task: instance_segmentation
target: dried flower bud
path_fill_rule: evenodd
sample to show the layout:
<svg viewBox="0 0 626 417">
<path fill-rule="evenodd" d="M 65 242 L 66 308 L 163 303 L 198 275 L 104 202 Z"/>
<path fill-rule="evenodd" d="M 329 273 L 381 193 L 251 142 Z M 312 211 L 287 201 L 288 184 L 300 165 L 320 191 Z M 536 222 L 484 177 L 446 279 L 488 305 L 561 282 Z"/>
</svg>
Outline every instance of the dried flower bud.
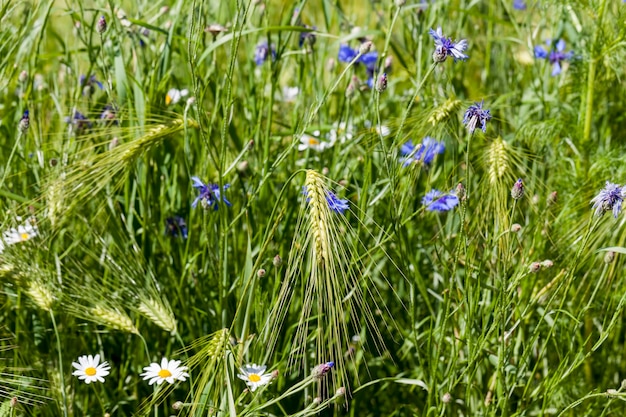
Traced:
<svg viewBox="0 0 626 417">
<path fill-rule="evenodd" d="M 320 379 L 328 373 L 334 366 L 334 362 L 330 361 L 330 362 L 323 363 L 318 365 L 312 369 L 312 374 L 315 378 Z"/>
<path fill-rule="evenodd" d="M 21 83 L 25 83 L 28 79 L 28 72 L 24 70 L 22 71 L 21 71 L 18 77 L 18 81 Z"/>
<path fill-rule="evenodd" d="M 278 377 L 280 373 L 281 372 L 277 369 L 271 372 L 271 379 L 273 380 L 277 378 L 278 378 Z"/>
<path fill-rule="evenodd" d="M 448 404 L 451 401 L 452 397 L 450 393 L 446 392 L 442 397 L 442 401 L 444 404 Z"/>
<path fill-rule="evenodd" d="M 283 262 L 282 258 L 277 254 L 273 259 L 273 266 L 277 268 L 281 266 Z"/>
<path fill-rule="evenodd" d="M 266 274 L 266 270 L 264 269 L 259 269 L 257 272 L 257 276 L 260 278 L 264 277 Z"/>
<path fill-rule="evenodd" d="M 612 263 L 615 257 L 615 252 L 611 251 L 607 251 L 604 257 L 604 262 L 608 264 L 608 263 Z"/>
<path fill-rule="evenodd" d="M 515 183 L 511 190 L 511 195 L 513 199 L 518 200 L 523 197 L 524 193 L 524 187 L 522 179 L 520 177 Z"/>
<path fill-rule="evenodd" d="M 177 401 L 171 405 L 174 410 L 180 410 L 184 407 L 184 403 L 181 401 Z"/>
<path fill-rule="evenodd" d="M 522 229 L 522 226 L 520 224 L 516 223 L 511 226 L 511 232 L 517 233 L 518 232 Z"/>
<path fill-rule="evenodd" d="M 435 50 L 432 55 L 432 58 L 435 63 L 440 63 L 445 61 L 447 57 L 447 53 L 445 49 L 442 48 L 444 47 L 439 46 L 435 48 Z"/>
<path fill-rule="evenodd" d="M 368 53 L 372 48 L 373 44 L 371 41 L 367 41 L 363 43 L 362 43 L 359 48 L 359 54 L 362 55 Z"/>
<path fill-rule="evenodd" d="M 358 77 L 357 79 L 355 75 L 348 85 L 345 91 L 345 97 L 349 99 L 353 97 L 354 96 L 358 86 Z"/>
<path fill-rule="evenodd" d="M 546 268 L 551 268 L 554 264 L 552 260 L 547 259 L 543 261 L 542 260 L 541 265 L 542 267 L 548 269 Z"/>
<path fill-rule="evenodd" d="M 387 87 L 388 83 L 388 78 L 386 73 L 382 73 L 379 77 L 376 84 L 376 88 L 379 93 L 381 93 L 385 91 Z"/>
<path fill-rule="evenodd" d="M 530 271 L 531 273 L 535 273 L 539 271 L 541 268 L 541 263 L 537 262 L 532 262 L 530 266 Z"/>
<path fill-rule="evenodd" d="M 98 20 L 96 25 L 96 29 L 98 33 L 103 34 L 107 29 L 107 23 L 104 15 L 102 15 Z"/>
</svg>

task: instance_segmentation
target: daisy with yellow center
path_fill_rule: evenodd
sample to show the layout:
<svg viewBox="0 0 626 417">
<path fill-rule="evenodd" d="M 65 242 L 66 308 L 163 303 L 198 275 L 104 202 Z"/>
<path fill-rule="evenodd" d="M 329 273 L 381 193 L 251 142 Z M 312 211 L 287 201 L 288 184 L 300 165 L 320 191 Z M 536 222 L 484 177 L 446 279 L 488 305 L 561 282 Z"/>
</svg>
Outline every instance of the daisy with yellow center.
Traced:
<svg viewBox="0 0 626 417">
<path fill-rule="evenodd" d="M 173 88 L 169 90 L 168 91 L 165 99 L 166 105 L 174 104 L 178 103 L 181 99 L 189 94 L 189 90 L 185 89 L 180 90 L 178 89 Z"/>
<path fill-rule="evenodd" d="M 100 382 L 104 382 L 104 377 L 109 374 L 110 367 L 107 361 L 100 363 L 100 355 L 96 354 L 95 356 L 89 355 L 80 356 L 77 363 L 73 361 L 72 366 L 77 369 L 72 374 L 87 384 L 98 381 Z"/>
<path fill-rule="evenodd" d="M 36 225 L 34 221 L 34 217 L 26 220 L 24 224 L 20 225 L 16 228 L 12 228 L 7 231 L 3 233 L 2 238 L 4 244 L 10 245 L 22 242 L 29 240 L 34 237 L 37 236 L 38 232 Z"/>
<path fill-rule="evenodd" d="M 265 365 L 260 366 L 256 364 L 248 364 L 239 369 L 243 373 L 237 375 L 240 379 L 244 380 L 250 389 L 253 393 L 257 388 L 261 386 L 266 385 L 271 382 L 272 378 L 272 374 L 268 373 L 264 374 L 266 367 Z"/>
<path fill-rule="evenodd" d="M 153 385 L 155 382 L 159 385 L 166 381 L 171 384 L 176 381 L 174 380 L 185 381 L 189 374 L 185 372 L 188 368 L 185 366 L 180 366 L 181 361 L 177 360 L 170 360 L 169 362 L 165 356 L 162 360 L 160 365 L 157 363 L 151 363 L 150 366 L 143 368 L 145 372 L 139 375 L 145 380 L 149 380 L 149 385 Z"/>
<path fill-rule="evenodd" d="M 315 151 L 320 152 L 332 146 L 330 142 L 320 140 L 319 136 L 321 132 L 316 131 L 311 135 L 307 134 L 303 134 L 300 139 L 300 143 L 298 146 L 298 151 L 304 151 L 308 149 L 311 149 Z"/>
</svg>

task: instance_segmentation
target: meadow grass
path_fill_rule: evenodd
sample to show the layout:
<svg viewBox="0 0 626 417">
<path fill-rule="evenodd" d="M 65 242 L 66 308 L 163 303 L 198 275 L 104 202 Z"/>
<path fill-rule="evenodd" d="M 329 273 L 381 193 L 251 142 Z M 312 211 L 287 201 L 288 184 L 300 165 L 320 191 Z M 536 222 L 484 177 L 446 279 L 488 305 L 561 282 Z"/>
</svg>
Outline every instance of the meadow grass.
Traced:
<svg viewBox="0 0 626 417">
<path fill-rule="evenodd" d="M 621 87 L 626 60 L 626 6 L 619 1 L 426 1 L 238 0 L 112 1 L 0 1 L 0 416 L 475 416 L 621 416 L 626 410 L 624 231 L 626 101 Z"/>
</svg>

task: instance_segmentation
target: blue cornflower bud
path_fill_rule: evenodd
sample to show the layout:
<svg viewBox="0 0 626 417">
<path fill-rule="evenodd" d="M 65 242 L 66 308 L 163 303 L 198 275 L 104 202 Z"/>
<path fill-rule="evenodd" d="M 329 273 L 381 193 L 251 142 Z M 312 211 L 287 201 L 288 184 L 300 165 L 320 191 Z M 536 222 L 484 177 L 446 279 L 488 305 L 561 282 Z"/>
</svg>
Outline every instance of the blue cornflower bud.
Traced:
<svg viewBox="0 0 626 417">
<path fill-rule="evenodd" d="M 26 133 L 29 128 L 30 125 L 29 110 L 25 110 L 21 119 L 20 120 L 19 124 L 19 128 L 22 133 Z"/>
<path fill-rule="evenodd" d="M 556 44 L 554 48 L 549 52 L 541 46 L 536 46 L 534 49 L 535 57 L 541 59 L 548 59 L 553 68 L 551 75 L 554 76 L 559 75 L 562 71 L 561 62 L 569 60 L 573 57 L 573 51 L 564 52 L 566 45 L 564 40 L 560 39 Z M 551 45 L 551 41 L 547 39 L 546 43 L 549 47 Z"/>
<path fill-rule="evenodd" d="M 606 185 L 604 189 L 602 189 L 598 195 L 591 200 L 593 204 L 593 209 L 595 209 L 595 215 L 599 217 L 603 215 L 605 212 L 612 211 L 615 218 L 618 216 L 621 210 L 623 201 L 626 196 L 626 187 L 622 187 L 616 184 L 606 181 Z"/>
<path fill-rule="evenodd" d="M 386 73 L 382 73 L 379 77 L 377 81 L 376 88 L 379 93 L 381 93 L 385 91 L 387 87 L 388 83 L 388 78 Z"/>
<path fill-rule="evenodd" d="M 222 202 L 228 206 L 233 206 L 221 193 L 218 185 L 214 184 L 205 184 L 197 177 L 191 177 L 193 182 L 192 186 L 200 191 L 200 193 L 192 203 L 192 207 L 195 208 L 200 201 L 205 210 L 212 206 L 214 210 L 218 210 L 218 203 Z M 222 192 L 229 188 L 231 184 L 225 184 L 222 189 Z"/>
<path fill-rule="evenodd" d="M 434 211 L 443 212 L 448 211 L 458 205 L 459 201 L 458 197 L 455 194 L 453 190 L 448 193 L 443 193 L 439 190 L 433 189 L 424 196 L 422 200 L 422 204 L 426 206 L 426 211 Z"/>
<path fill-rule="evenodd" d="M 484 100 L 481 100 L 481 102 L 470 106 L 465 113 L 463 121 L 463 124 L 465 124 L 470 134 L 473 134 L 478 123 L 482 124 L 481 125 L 481 129 L 486 133 L 486 124 L 491 118 L 490 110 L 486 109 L 483 109 Z"/>
<path fill-rule="evenodd" d="M 103 34 L 107 29 L 107 23 L 104 15 L 102 15 L 98 20 L 96 26 L 97 32 L 101 34 Z"/>
<path fill-rule="evenodd" d="M 315 26 L 312 27 L 307 25 L 303 25 L 303 27 L 310 30 L 311 31 L 308 31 L 300 32 L 299 41 L 299 47 L 301 48 L 305 45 L 313 46 L 316 42 L 316 36 L 314 32 L 313 31 L 317 30 L 317 27 Z"/>
<path fill-rule="evenodd" d="M 413 145 L 412 141 L 407 141 L 400 149 L 400 153 L 405 157 L 400 160 L 403 161 L 403 166 L 406 166 L 412 163 L 416 163 L 421 162 L 427 166 L 431 164 L 436 155 L 444 153 L 445 147 L 444 142 L 435 140 L 434 138 L 427 136 L 422 140 L 421 144 Z"/>
<path fill-rule="evenodd" d="M 517 200 L 523 197 L 525 191 L 522 179 L 520 177 L 515 183 L 511 190 L 511 195 L 513 199 Z"/>
<path fill-rule="evenodd" d="M 256 46 L 254 59 L 257 66 L 262 65 L 267 59 L 270 54 L 273 61 L 276 57 L 276 53 L 274 45 L 269 46 L 267 41 L 262 41 Z"/>
<path fill-rule="evenodd" d="M 469 57 L 463 53 L 467 49 L 468 45 L 467 41 L 464 39 L 454 43 L 451 38 L 448 38 L 443 35 L 441 27 L 438 27 L 436 31 L 432 29 L 428 31 L 435 41 L 435 50 L 433 54 L 433 60 L 438 63 L 445 61 L 448 56 L 453 57 L 454 61 L 468 59 Z"/>
<path fill-rule="evenodd" d="M 318 365 L 313 368 L 312 372 L 312 376 L 313 376 L 318 379 L 320 379 L 329 372 L 334 367 L 335 363 L 331 361 L 329 362 L 323 363 Z"/>
<path fill-rule="evenodd" d="M 104 88 L 103 84 L 97 79 L 95 75 L 91 75 L 88 79 L 85 75 L 81 75 L 79 79 L 80 84 L 83 89 L 83 95 L 88 96 L 92 95 L 95 91 L 94 85 L 99 87 L 102 91 Z"/>
<path fill-rule="evenodd" d="M 513 8 L 517 10 L 526 10 L 527 6 L 525 0 L 513 0 Z"/>
</svg>

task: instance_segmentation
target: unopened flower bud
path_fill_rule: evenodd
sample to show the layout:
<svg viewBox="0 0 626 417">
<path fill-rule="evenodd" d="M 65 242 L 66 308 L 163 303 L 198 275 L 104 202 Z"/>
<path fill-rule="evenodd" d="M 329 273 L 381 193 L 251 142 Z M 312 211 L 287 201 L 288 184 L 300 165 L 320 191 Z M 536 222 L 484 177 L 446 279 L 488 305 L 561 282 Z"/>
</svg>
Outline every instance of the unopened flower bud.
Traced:
<svg viewBox="0 0 626 417">
<path fill-rule="evenodd" d="M 376 88 L 379 93 L 381 93 L 385 91 L 387 87 L 388 82 L 388 78 L 386 73 L 382 73 L 379 77 L 376 84 Z"/>
<path fill-rule="evenodd" d="M 336 396 L 340 397 L 345 396 L 346 391 L 345 387 L 342 386 L 337 389 L 335 395 Z"/>
<path fill-rule="evenodd" d="M 186 102 L 187 106 L 191 106 L 196 103 L 196 98 L 193 96 L 192 96 L 188 98 Z"/>
<path fill-rule="evenodd" d="M 58 165 L 58 159 L 54 158 L 51 158 L 49 161 L 49 165 L 52 167 L 54 167 Z"/>
<path fill-rule="evenodd" d="M 395 0 L 395 4 L 397 7 L 401 7 L 405 5 L 406 4 L 406 0 Z"/>
<path fill-rule="evenodd" d="M 387 71 L 391 70 L 393 59 L 391 55 L 390 55 L 388 56 L 387 56 L 384 62 L 384 69 Z"/>
<path fill-rule="evenodd" d="M 266 270 L 264 269 L 259 269 L 257 272 L 257 276 L 260 278 L 264 277 L 266 274 Z"/>
<path fill-rule="evenodd" d="M 539 271 L 541 268 L 541 263 L 537 262 L 532 262 L 530 266 L 530 271 L 531 273 L 535 273 Z"/>
<path fill-rule="evenodd" d="M 462 183 L 459 183 L 456 188 L 456 194 L 457 198 L 461 201 L 464 201 L 466 198 L 466 190 Z"/>
<path fill-rule="evenodd" d="M 328 72 L 333 72 L 336 66 L 336 60 L 333 58 L 329 58 L 326 64 L 326 68 Z"/>
<path fill-rule="evenodd" d="M 450 393 L 446 392 L 442 397 L 442 401 L 444 404 L 448 404 L 451 401 L 452 397 Z"/>
<path fill-rule="evenodd" d="M 447 57 L 447 53 L 443 47 L 439 46 L 435 48 L 435 50 L 432 55 L 432 58 L 435 63 L 440 63 L 445 61 Z"/>
<path fill-rule="evenodd" d="M 18 77 L 18 81 L 21 83 L 25 83 L 28 79 L 28 72 L 24 70 L 22 71 L 21 71 Z"/>
<path fill-rule="evenodd" d="M 103 34 L 107 29 L 107 23 L 105 18 L 106 17 L 102 15 L 98 20 L 96 26 L 97 32 L 101 34 Z"/>
<path fill-rule="evenodd" d="M 281 266 L 283 262 L 282 258 L 277 254 L 273 259 L 273 266 L 277 268 Z"/>
<path fill-rule="evenodd" d="M 363 43 L 362 43 L 359 48 L 359 54 L 362 55 L 368 53 L 372 48 L 373 44 L 371 41 L 367 41 Z"/>
<path fill-rule="evenodd" d="M 513 199 L 517 200 L 523 197 L 524 193 L 524 187 L 522 179 L 520 177 L 515 183 L 511 190 L 511 195 Z"/>
<path fill-rule="evenodd" d="M 278 378 L 278 377 L 280 373 L 281 372 L 277 369 L 271 372 L 271 379 L 273 380 L 277 378 Z"/>
<path fill-rule="evenodd" d="M 547 259 L 543 261 L 542 260 L 541 265 L 542 267 L 548 269 L 546 268 L 551 268 L 554 264 L 552 260 Z"/>
<path fill-rule="evenodd" d="M 119 141 L 118 137 L 113 137 L 110 143 L 109 144 L 109 150 L 111 150 L 115 148 L 119 143 Z"/>
<path fill-rule="evenodd" d="M 608 263 L 612 263 L 615 257 L 615 252 L 611 251 L 607 251 L 604 257 L 604 262 L 608 264 Z"/>
<path fill-rule="evenodd" d="M 520 224 L 516 223 L 514 223 L 511 227 L 511 232 L 517 233 L 518 232 L 522 229 L 522 226 Z"/>
<path fill-rule="evenodd" d="M 21 119 L 20 120 L 19 124 L 19 128 L 22 133 L 26 133 L 30 125 L 29 111 L 25 110 Z"/>
<path fill-rule="evenodd" d="M 318 405 L 322 402 L 322 398 L 318 396 L 319 397 L 315 397 L 312 401 L 312 402 L 314 405 Z"/>
<path fill-rule="evenodd" d="M 14 396 L 14 397 L 11 398 L 10 403 L 10 407 L 12 408 L 16 408 L 18 403 L 18 398 Z"/>
<path fill-rule="evenodd" d="M 327 168 L 326 166 L 322 168 L 322 175 L 327 176 L 329 173 L 330 172 L 328 166 Z"/>
<path fill-rule="evenodd" d="M 249 162 L 246 160 L 245 160 L 238 163 L 237 168 L 238 172 L 241 174 L 245 174 L 247 171 L 249 167 Z"/>
<path fill-rule="evenodd" d="M 547 204 L 550 205 L 556 204 L 558 199 L 558 195 L 557 191 L 552 191 L 548 197 Z"/>
<path fill-rule="evenodd" d="M 181 401 L 177 401 L 171 405 L 174 410 L 180 410 L 184 407 L 184 403 Z"/>
<path fill-rule="evenodd" d="M 330 361 L 330 362 L 323 363 L 318 365 L 312 369 L 312 374 L 315 378 L 320 379 L 329 372 L 334 366 L 334 362 Z"/>
</svg>

